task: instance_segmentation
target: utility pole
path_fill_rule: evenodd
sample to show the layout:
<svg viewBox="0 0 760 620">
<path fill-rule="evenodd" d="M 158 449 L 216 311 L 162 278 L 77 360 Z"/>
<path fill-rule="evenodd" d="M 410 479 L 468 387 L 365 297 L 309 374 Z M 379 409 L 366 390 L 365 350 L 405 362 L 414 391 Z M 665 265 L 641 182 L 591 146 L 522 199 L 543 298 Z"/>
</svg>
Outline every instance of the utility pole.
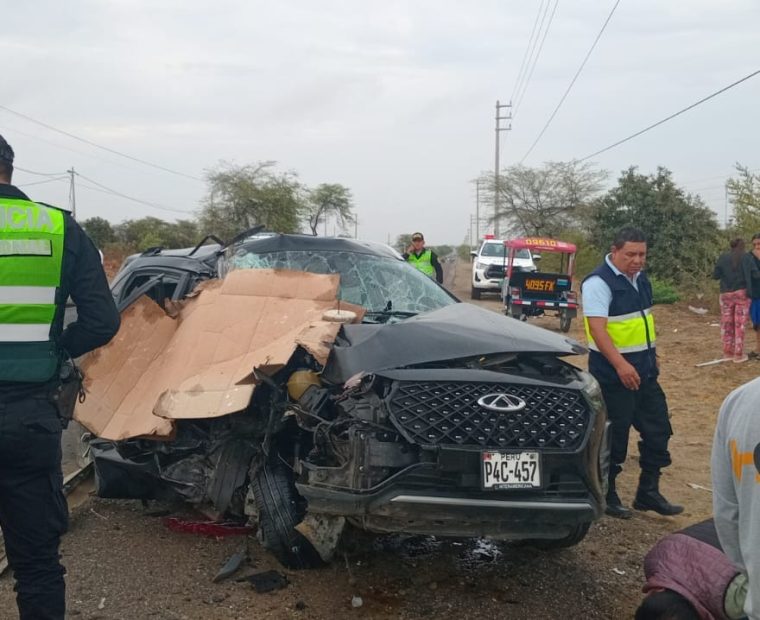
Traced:
<svg viewBox="0 0 760 620">
<path fill-rule="evenodd" d="M 480 219 L 480 179 L 476 179 L 476 218 L 475 237 L 476 241 L 480 239 L 479 225 Z"/>
<path fill-rule="evenodd" d="M 67 172 L 70 176 L 69 204 L 72 218 L 76 220 L 76 209 L 75 186 L 75 171 L 73 165 Z"/>
<path fill-rule="evenodd" d="M 724 209 L 725 213 L 724 218 L 724 229 L 728 231 L 728 187 L 727 182 L 724 185 Z"/>
<path fill-rule="evenodd" d="M 496 102 L 495 129 L 495 156 L 494 179 L 494 232 L 495 238 L 499 239 L 499 223 L 498 219 L 499 209 L 499 172 L 500 164 L 499 160 L 500 156 L 500 132 L 511 130 L 511 122 L 505 127 L 501 127 L 501 120 L 511 121 L 512 117 L 511 111 L 512 103 L 506 104 L 500 104 L 498 99 Z M 509 113 L 505 116 L 501 116 L 501 110 L 505 108 L 509 108 Z"/>
</svg>

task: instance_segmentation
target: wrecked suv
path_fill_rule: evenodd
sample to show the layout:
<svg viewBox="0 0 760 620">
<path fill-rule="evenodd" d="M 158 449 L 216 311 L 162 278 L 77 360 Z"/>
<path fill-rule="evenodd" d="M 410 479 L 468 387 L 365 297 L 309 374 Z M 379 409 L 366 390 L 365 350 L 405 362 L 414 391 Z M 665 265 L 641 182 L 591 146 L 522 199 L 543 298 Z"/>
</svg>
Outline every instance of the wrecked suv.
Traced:
<svg viewBox="0 0 760 620">
<path fill-rule="evenodd" d="M 264 364 L 252 371 L 256 386 L 248 404 L 241 411 L 209 419 L 179 419 L 168 441 L 138 438 L 116 441 L 97 439 L 92 442 L 98 493 L 105 497 L 183 499 L 194 503 L 211 502 L 219 514 L 257 522 L 262 543 L 287 567 L 302 568 L 329 561 L 347 525 L 378 533 L 397 532 L 457 537 L 484 536 L 499 540 L 527 540 L 538 546 L 571 546 L 583 539 L 591 523 L 603 513 L 607 464 L 606 416 L 598 385 L 589 375 L 563 359 L 585 351 L 573 340 L 457 300 L 386 246 L 341 239 L 280 235 L 231 245 L 218 260 L 218 276 L 226 282 L 243 270 L 268 270 L 340 275 L 337 306 L 354 309 L 362 321 L 340 325 L 322 361 L 307 346 L 297 345 L 286 363 L 267 371 Z"/>
</svg>

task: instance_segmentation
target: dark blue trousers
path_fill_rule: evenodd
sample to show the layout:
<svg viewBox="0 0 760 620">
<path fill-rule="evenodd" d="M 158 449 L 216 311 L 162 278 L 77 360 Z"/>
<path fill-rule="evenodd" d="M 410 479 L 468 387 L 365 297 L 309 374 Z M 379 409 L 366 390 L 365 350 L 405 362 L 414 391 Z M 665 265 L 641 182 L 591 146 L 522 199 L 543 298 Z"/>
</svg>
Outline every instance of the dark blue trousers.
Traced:
<svg viewBox="0 0 760 620">
<path fill-rule="evenodd" d="M 16 582 L 17 603 L 21 620 L 63 620 L 65 612 L 65 569 L 60 563 L 59 549 L 60 539 L 68 525 L 68 510 L 62 487 L 61 454 L 61 439 L 62 425 L 56 410 L 45 394 L 5 403 L 0 395 L 0 527 L 3 533 L 6 554 Z"/>
<path fill-rule="evenodd" d="M 638 444 L 640 457 L 639 461 L 642 472 L 658 474 L 661 469 L 671 464 L 671 460 L 668 445 L 672 433 L 665 394 L 656 379 L 642 380 L 639 390 L 629 390 L 621 384 L 615 385 L 601 384 L 602 391 L 611 425 L 611 436 L 610 475 L 614 478 L 621 470 L 627 456 L 630 428 L 633 427 L 639 434 L 641 439 Z"/>
</svg>

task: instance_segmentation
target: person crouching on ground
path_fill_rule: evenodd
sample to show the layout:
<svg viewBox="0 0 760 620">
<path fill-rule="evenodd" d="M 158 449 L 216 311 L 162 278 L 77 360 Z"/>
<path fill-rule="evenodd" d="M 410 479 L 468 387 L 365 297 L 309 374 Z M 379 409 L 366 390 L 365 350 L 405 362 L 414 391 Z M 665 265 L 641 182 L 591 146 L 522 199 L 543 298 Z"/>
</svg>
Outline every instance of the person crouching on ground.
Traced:
<svg viewBox="0 0 760 620">
<path fill-rule="evenodd" d="M 634 620 L 738 620 L 744 617 L 743 607 L 747 593 L 747 579 L 722 551 L 713 519 L 709 519 L 666 536 L 655 544 L 644 558 L 644 570 L 646 582 L 643 590 L 647 595 L 636 612 Z"/>
</svg>

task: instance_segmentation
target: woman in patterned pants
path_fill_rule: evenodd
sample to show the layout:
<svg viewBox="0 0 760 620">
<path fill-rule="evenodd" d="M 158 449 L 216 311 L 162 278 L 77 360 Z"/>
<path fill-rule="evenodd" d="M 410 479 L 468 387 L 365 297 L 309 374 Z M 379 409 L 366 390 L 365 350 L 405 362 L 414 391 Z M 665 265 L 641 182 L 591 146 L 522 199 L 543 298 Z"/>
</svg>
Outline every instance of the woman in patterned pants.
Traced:
<svg viewBox="0 0 760 620">
<path fill-rule="evenodd" d="M 713 276 L 720 281 L 721 331 L 724 358 L 732 358 L 734 362 L 743 362 L 748 359 L 744 352 L 744 343 L 745 327 L 748 319 L 750 300 L 747 294 L 747 286 L 742 265 L 745 254 L 745 244 L 743 240 L 737 238 L 730 241 L 730 251 L 721 255 L 716 263 Z"/>
</svg>

